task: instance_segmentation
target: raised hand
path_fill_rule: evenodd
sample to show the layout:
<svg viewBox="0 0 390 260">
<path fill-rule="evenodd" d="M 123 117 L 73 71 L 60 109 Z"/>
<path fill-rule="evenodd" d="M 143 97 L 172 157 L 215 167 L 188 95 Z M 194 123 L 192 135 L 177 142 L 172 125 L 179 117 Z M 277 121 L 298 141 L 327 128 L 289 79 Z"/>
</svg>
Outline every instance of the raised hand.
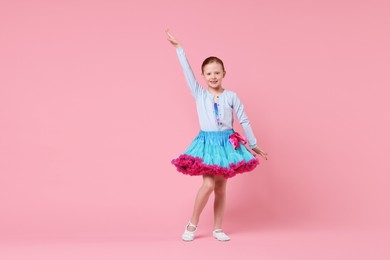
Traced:
<svg viewBox="0 0 390 260">
<path fill-rule="evenodd" d="M 181 47 L 180 43 L 178 41 L 169 31 L 169 29 L 167 29 L 166 32 L 168 38 L 167 38 L 170 43 L 175 47 L 177 48 Z"/>
</svg>

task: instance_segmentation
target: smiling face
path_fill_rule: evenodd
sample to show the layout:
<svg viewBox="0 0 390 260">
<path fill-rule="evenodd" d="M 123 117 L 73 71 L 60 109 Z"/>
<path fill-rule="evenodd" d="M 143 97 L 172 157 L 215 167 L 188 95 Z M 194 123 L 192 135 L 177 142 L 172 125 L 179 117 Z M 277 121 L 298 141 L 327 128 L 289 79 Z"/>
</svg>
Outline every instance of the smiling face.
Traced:
<svg viewBox="0 0 390 260">
<path fill-rule="evenodd" d="M 209 87 L 213 89 L 218 90 L 223 87 L 222 86 L 222 79 L 224 78 L 225 74 L 224 68 L 222 64 L 216 61 L 212 62 L 204 65 L 202 69 L 202 74 L 208 86 Z"/>
</svg>

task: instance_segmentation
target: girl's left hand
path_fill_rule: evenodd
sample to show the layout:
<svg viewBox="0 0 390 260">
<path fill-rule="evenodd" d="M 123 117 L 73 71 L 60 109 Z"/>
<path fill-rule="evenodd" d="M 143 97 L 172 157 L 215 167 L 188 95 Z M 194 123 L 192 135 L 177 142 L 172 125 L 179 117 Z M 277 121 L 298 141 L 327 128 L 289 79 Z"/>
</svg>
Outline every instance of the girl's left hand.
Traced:
<svg viewBox="0 0 390 260">
<path fill-rule="evenodd" d="M 268 160 L 267 155 L 267 153 L 263 151 L 258 147 L 254 148 L 252 150 L 263 157 L 265 160 Z"/>
</svg>

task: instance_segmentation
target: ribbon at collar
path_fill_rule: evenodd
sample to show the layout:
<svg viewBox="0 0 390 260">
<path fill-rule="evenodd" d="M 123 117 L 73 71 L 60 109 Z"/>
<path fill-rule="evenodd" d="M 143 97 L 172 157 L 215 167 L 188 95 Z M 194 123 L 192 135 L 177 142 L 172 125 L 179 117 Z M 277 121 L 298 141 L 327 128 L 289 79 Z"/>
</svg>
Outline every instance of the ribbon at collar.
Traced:
<svg viewBox="0 0 390 260">
<path fill-rule="evenodd" d="M 235 148 L 233 149 L 237 149 L 239 145 L 239 141 L 240 142 L 244 144 L 246 144 L 247 143 L 247 139 L 239 134 L 239 133 L 236 132 L 234 133 L 233 134 L 229 136 L 229 140 L 232 145 Z"/>
</svg>

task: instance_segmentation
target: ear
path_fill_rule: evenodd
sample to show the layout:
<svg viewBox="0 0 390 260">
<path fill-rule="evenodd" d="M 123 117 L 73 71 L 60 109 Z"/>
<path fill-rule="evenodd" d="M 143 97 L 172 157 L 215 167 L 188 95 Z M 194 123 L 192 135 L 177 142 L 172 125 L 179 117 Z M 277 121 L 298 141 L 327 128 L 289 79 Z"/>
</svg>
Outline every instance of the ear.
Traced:
<svg viewBox="0 0 390 260">
<path fill-rule="evenodd" d="M 223 77 L 225 77 L 226 73 L 226 71 L 223 72 Z"/>
</svg>

